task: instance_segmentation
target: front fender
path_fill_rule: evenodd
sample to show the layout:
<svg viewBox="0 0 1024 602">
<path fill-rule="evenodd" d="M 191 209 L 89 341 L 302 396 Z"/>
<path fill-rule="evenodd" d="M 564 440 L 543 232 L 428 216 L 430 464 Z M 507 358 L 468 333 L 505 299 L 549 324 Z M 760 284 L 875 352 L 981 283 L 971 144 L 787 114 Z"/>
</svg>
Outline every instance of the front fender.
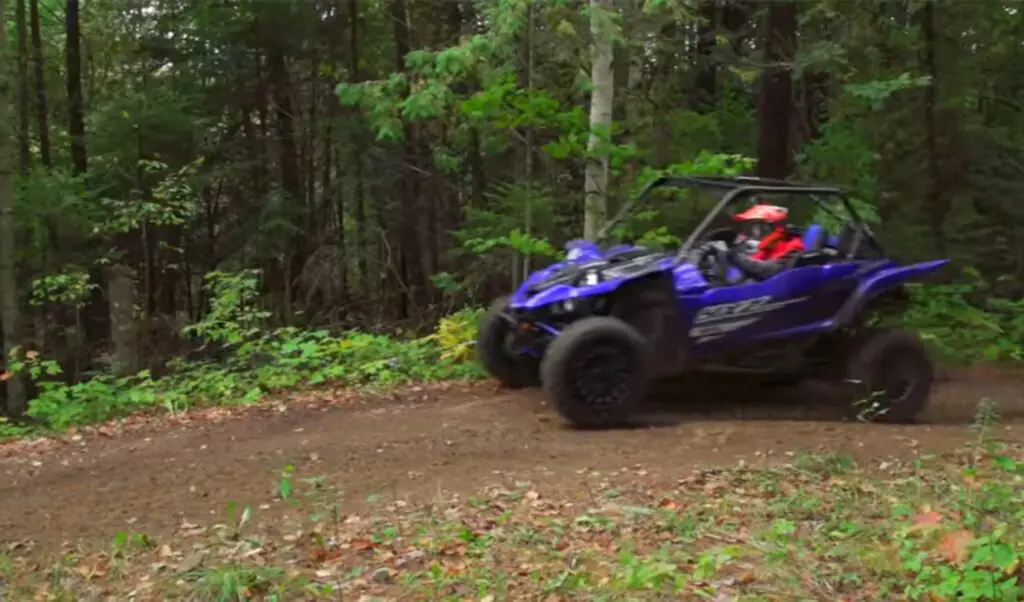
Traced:
<svg viewBox="0 0 1024 602">
<path fill-rule="evenodd" d="M 949 259 L 943 259 L 887 268 L 881 270 L 862 281 L 840 309 L 833 321 L 835 327 L 842 327 L 850 325 L 873 299 L 899 285 L 924 278 L 949 263 Z"/>
</svg>

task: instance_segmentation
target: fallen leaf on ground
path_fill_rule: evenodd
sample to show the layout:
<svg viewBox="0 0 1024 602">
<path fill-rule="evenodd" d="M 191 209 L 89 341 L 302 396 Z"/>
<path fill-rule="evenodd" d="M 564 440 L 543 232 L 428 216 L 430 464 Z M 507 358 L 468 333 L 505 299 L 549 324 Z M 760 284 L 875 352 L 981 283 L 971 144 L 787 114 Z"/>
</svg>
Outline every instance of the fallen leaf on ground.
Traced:
<svg viewBox="0 0 1024 602">
<path fill-rule="evenodd" d="M 942 516 L 939 512 L 932 510 L 926 510 L 913 517 L 912 522 L 913 523 L 912 530 L 918 530 L 939 525 L 942 521 Z"/>
<path fill-rule="evenodd" d="M 973 534 L 963 528 L 944 535 L 940 543 L 939 548 L 942 555 L 947 561 L 962 564 L 966 559 L 971 544 L 974 540 Z"/>
</svg>

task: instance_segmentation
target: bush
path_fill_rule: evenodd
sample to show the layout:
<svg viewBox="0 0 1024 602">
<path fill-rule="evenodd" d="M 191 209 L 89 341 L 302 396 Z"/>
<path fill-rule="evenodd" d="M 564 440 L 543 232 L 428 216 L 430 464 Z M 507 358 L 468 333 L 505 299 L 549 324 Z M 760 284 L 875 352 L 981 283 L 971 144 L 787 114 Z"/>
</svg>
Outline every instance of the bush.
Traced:
<svg viewBox="0 0 1024 602">
<path fill-rule="evenodd" d="M 958 283 L 922 285 L 911 289 L 912 304 L 901 320 L 903 326 L 918 331 L 940 358 L 957 363 L 987 361 L 1024 361 L 1024 299 L 1011 300 L 994 296 L 975 271 L 966 271 L 967 278 Z"/>
<path fill-rule="evenodd" d="M 196 406 L 253 403 L 276 391 L 331 383 L 354 386 L 399 384 L 409 382 L 482 377 L 482 371 L 473 359 L 473 347 L 480 310 L 466 308 L 440 321 L 433 335 L 410 339 L 353 331 L 338 335 L 322 330 L 306 331 L 289 327 L 266 331 L 261 327 L 269 316 L 258 308 L 258 273 L 245 272 L 238 274 L 213 273 L 206 283 L 213 296 L 210 313 L 199 323 L 186 328 L 186 334 L 204 340 L 205 346 L 221 349 L 217 361 L 190 361 L 180 358 L 172 362 L 170 375 L 156 380 L 147 370 L 124 378 L 105 373 L 85 382 L 70 385 L 56 378 L 62 374 L 59 365 L 34 353 L 17 351 L 11 359 L 10 371 L 25 374 L 35 382 L 40 392 L 27 411 L 29 416 L 55 429 L 98 422 L 157 407 L 173 414 Z M 9 424 L 0 434 L 20 434 Z"/>
</svg>

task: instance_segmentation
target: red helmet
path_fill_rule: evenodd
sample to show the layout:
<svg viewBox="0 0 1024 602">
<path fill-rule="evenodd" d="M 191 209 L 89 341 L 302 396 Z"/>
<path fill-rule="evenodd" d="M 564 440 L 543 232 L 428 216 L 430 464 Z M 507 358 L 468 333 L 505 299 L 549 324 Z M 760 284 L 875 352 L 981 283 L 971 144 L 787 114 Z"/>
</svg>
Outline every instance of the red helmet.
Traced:
<svg viewBox="0 0 1024 602">
<path fill-rule="evenodd" d="M 759 204 L 735 215 L 734 219 L 738 221 L 761 221 L 774 224 L 786 221 L 788 217 L 788 209 L 784 207 L 764 204 Z"/>
</svg>

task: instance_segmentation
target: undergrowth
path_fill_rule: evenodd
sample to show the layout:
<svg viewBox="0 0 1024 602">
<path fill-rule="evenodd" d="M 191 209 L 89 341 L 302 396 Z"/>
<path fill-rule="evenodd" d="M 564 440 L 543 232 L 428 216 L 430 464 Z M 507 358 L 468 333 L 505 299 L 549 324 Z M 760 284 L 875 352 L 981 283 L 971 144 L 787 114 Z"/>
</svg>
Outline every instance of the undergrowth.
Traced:
<svg viewBox="0 0 1024 602">
<path fill-rule="evenodd" d="M 472 359 L 479 309 L 463 309 L 441 320 L 432 334 L 424 337 L 391 336 L 354 331 L 337 334 L 322 330 L 303 330 L 291 327 L 267 330 L 262 327 L 270 315 L 258 306 L 258 276 L 253 271 L 239 274 L 213 273 L 207 281 L 213 299 L 210 312 L 198 323 L 186 328 L 186 335 L 204 341 L 203 360 L 173 359 L 169 375 L 155 379 L 148 370 L 124 377 L 105 373 L 84 382 L 69 385 L 63 380 L 59 364 L 33 351 L 16 350 L 8 365 L 11 372 L 24 374 L 35 382 L 39 391 L 26 414 L 51 430 L 94 423 L 154 408 L 175 414 L 197 406 L 254 403 L 277 391 L 327 384 L 388 386 L 413 381 L 472 379 L 482 376 L 481 368 Z M 23 434 L 36 428 L 0 422 L 0 437 Z"/>
<path fill-rule="evenodd" d="M 899 321 L 902 326 L 919 331 L 941 360 L 953 363 L 969 363 L 985 361 L 1024 361 L 1024 298 L 1003 298 L 995 294 L 975 270 L 967 270 L 962 280 L 947 284 L 929 284 L 911 287 L 912 303 L 909 310 Z"/>
</svg>

